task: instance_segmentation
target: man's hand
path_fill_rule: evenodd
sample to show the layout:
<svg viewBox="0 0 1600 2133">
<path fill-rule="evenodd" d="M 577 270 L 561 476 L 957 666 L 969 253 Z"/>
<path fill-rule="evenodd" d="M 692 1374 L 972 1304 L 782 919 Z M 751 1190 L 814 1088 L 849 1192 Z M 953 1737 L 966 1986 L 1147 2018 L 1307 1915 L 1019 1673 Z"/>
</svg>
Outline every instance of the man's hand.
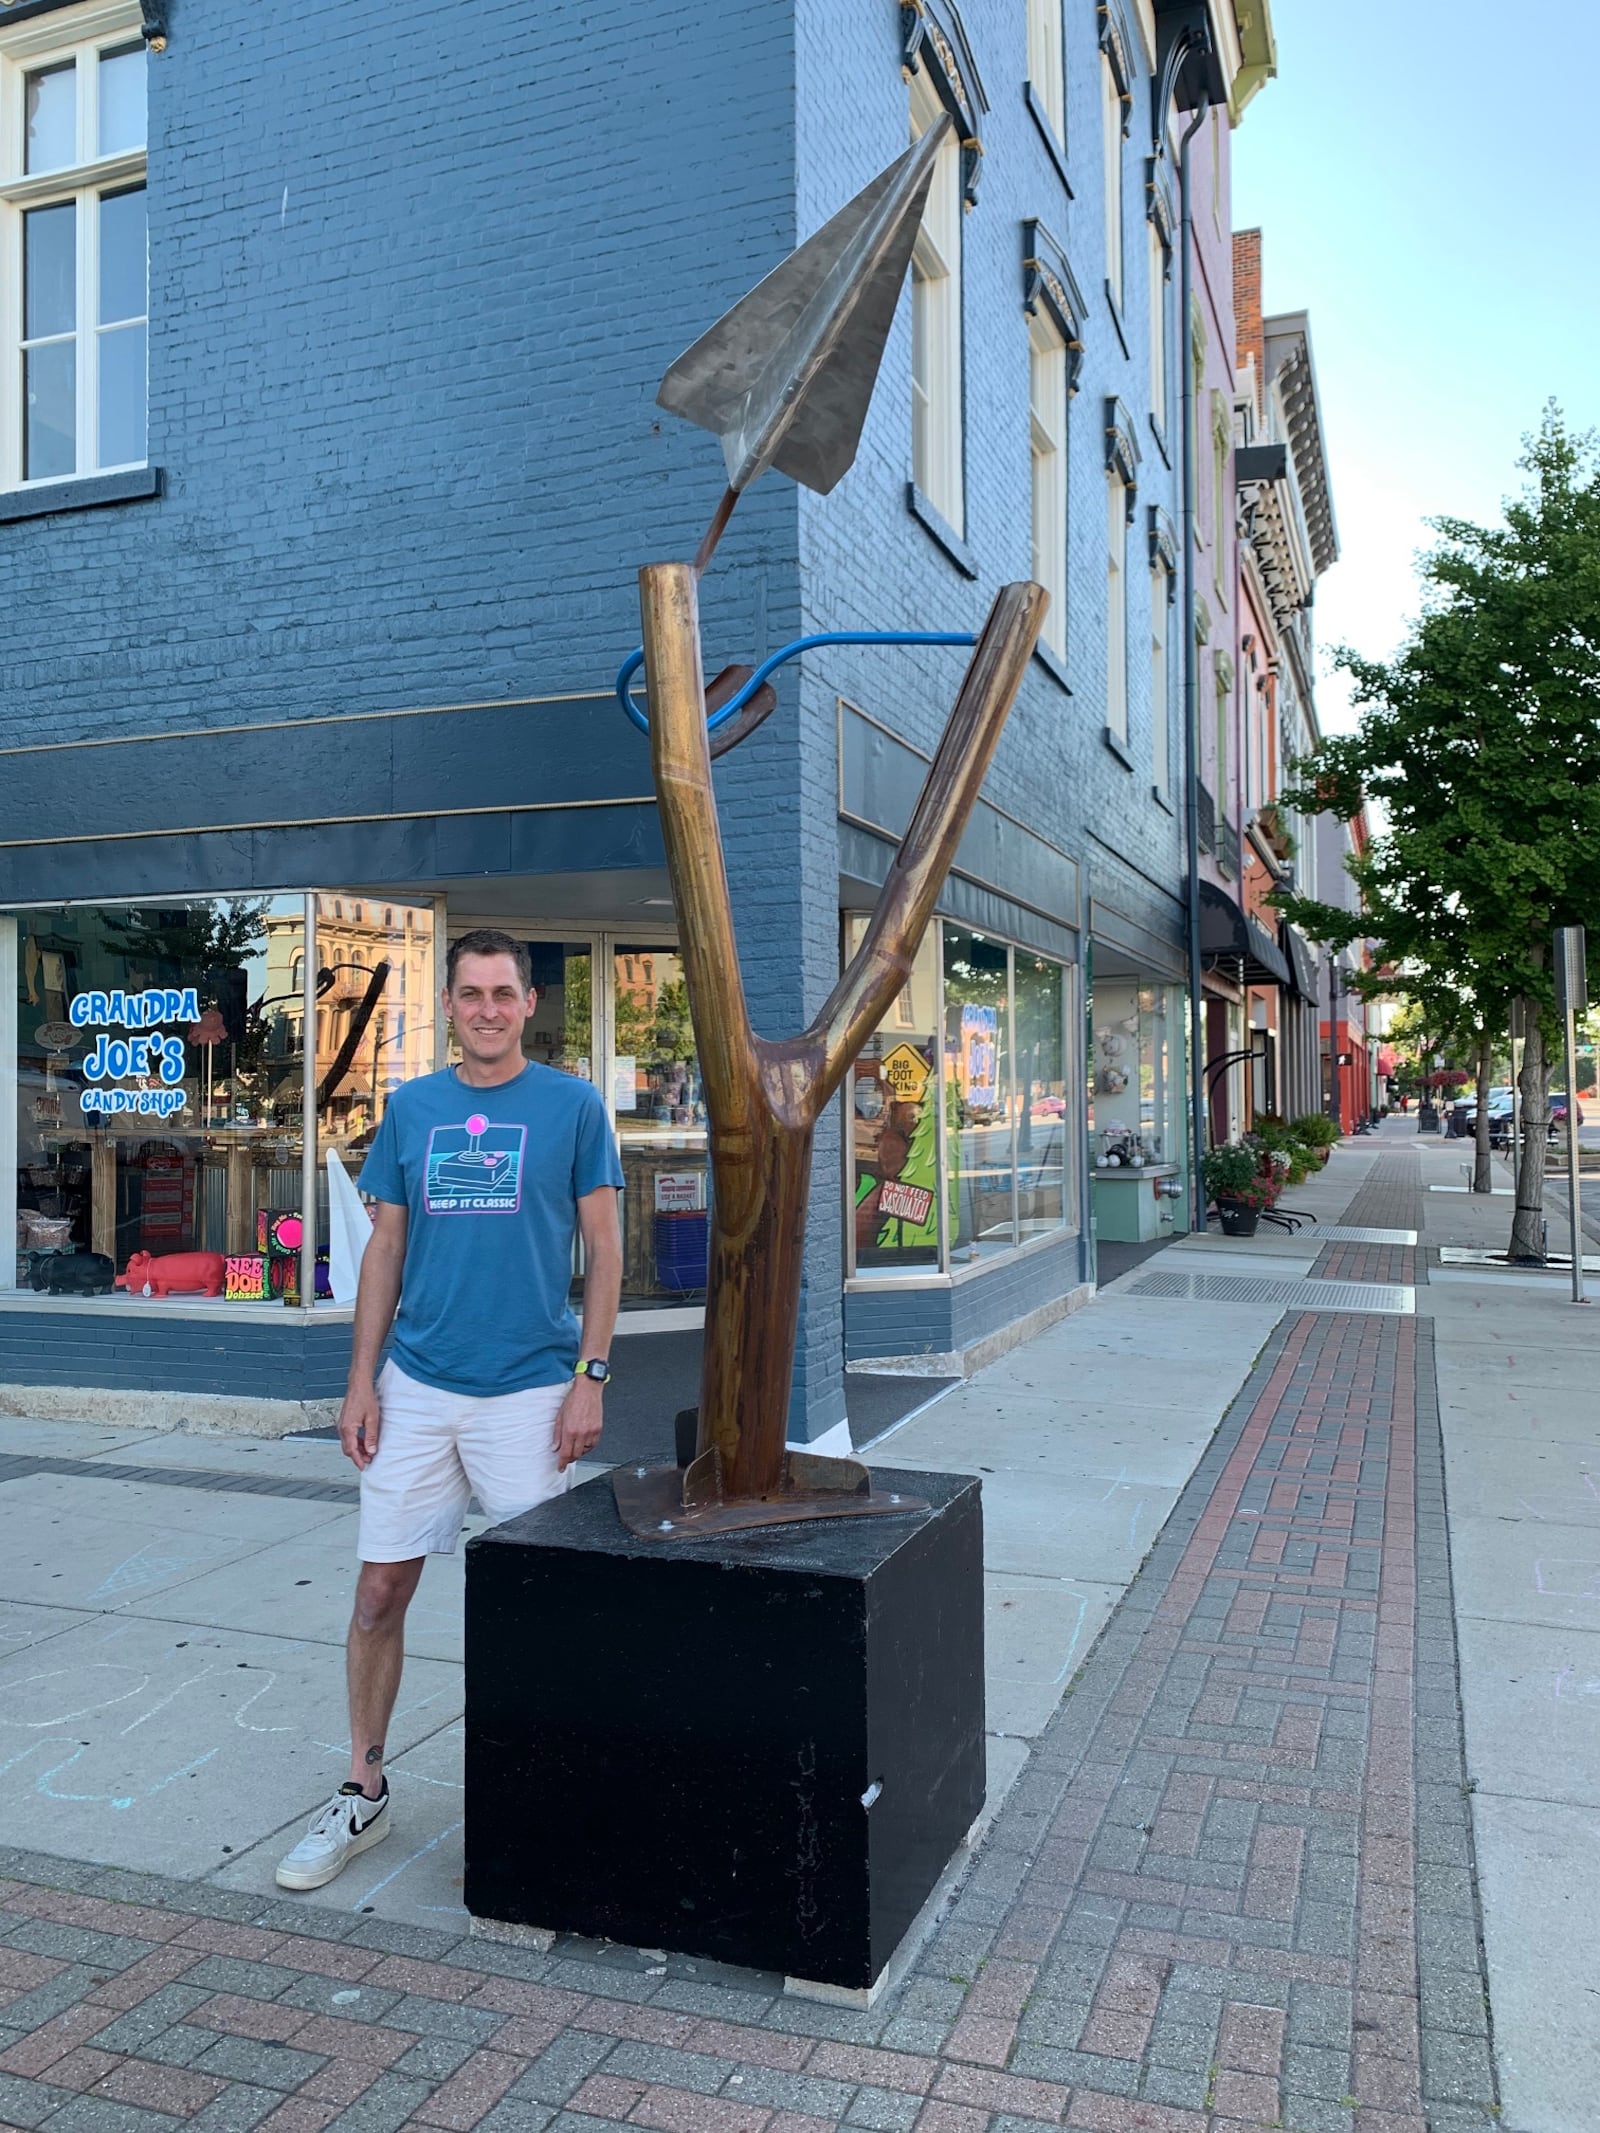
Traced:
<svg viewBox="0 0 1600 2133">
<path fill-rule="evenodd" d="M 558 1455 L 558 1470 L 563 1471 L 587 1455 L 599 1441 L 603 1424 L 603 1384 L 585 1376 L 575 1378 L 557 1414 L 552 1440 Z"/>
<path fill-rule="evenodd" d="M 370 1465 L 378 1448 L 381 1420 L 379 1400 L 374 1385 L 369 1382 L 362 1386 L 349 1388 L 342 1404 L 338 1425 L 341 1450 L 361 1471 Z"/>
</svg>

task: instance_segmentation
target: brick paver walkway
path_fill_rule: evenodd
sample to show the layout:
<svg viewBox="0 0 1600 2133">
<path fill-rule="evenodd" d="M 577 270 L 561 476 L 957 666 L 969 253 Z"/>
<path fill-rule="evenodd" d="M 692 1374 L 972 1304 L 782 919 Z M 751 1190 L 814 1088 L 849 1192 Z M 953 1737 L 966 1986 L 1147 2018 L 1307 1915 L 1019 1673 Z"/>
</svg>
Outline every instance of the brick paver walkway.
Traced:
<svg viewBox="0 0 1600 2133">
<path fill-rule="evenodd" d="M 822 2133 L 837 2126 L 923 2133 L 1017 2133 L 1046 2124 L 1091 2133 L 1463 2133 L 1493 2125 L 1495 2102 L 1462 1757 L 1439 1444 L 1425 1323 L 1392 1316 L 1307 1313 L 1283 1323 L 1213 1442 L 1166 1529 L 1009 1798 L 968 1881 L 908 1980 L 868 2014 L 784 2000 L 771 1980 L 577 1945 L 540 1957 L 363 1917 L 0 1851 L 0 2080 L 0 2124 L 69 2133 L 233 2132 L 381 2133 L 405 2125 L 502 2133 L 591 2133 L 625 2124 L 692 2133 Z M 1415 1186 L 1413 1157 L 1399 1156 L 1359 1196 L 1395 1209 Z"/>
</svg>

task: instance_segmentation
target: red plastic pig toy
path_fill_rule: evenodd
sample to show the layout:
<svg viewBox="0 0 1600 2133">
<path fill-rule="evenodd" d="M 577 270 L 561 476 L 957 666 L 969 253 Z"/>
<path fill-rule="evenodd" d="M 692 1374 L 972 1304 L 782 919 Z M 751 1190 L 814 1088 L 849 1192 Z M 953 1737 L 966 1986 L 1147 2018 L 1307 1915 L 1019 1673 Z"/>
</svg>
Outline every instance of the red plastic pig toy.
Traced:
<svg viewBox="0 0 1600 2133">
<path fill-rule="evenodd" d="M 129 1293 L 164 1297 L 170 1294 L 199 1292 L 210 1298 L 223 1295 L 225 1280 L 225 1258 L 221 1253 L 201 1252 L 169 1254 L 156 1257 L 144 1251 L 131 1254 L 124 1272 L 116 1278 L 115 1285 Z"/>
</svg>

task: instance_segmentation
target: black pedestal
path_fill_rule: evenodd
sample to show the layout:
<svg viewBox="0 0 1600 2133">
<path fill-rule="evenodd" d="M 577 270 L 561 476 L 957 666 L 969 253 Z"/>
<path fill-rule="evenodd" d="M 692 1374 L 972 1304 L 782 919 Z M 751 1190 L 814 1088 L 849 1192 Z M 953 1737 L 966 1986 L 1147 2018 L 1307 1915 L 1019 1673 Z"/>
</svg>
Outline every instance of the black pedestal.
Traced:
<svg viewBox="0 0 1600 2133">
<path fill-rule="evenodd" d="M 474 1540 L 467 1549 L 465 1903 L 476 1916 L 686 1953 L 856 1989 L 874 1983 L 981 1809 L 985 1783 L 980 1484 L 967 1476 L 874 1470 L 877 1486 L 914 1492 L 933 1506 L 923 1514 L 778 1527 L 687 1543 L 644 1543 L 623 1529 L 605 1476 Z"/>
</svg>

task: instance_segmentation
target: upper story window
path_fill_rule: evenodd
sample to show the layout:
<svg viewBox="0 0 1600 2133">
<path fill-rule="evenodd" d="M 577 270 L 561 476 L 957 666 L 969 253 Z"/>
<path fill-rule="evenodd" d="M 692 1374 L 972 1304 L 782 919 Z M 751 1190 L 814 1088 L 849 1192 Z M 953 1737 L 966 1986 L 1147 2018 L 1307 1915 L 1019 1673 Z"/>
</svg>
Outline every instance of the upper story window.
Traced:
<svg viewBox="0 0 1600 2133">
<path fill-rule="evenodd" d="M 1066 346 L 1051 317 L 1042 309 L 1029 322 L 1030 352 L 1030 424 L 1032 515 L 1032 577 L 1049 593 L 1050 603 L 1040 633 L 1045 645 L 1060 657 L 1065 654 L 1067 573 L 1066 548 L 1067 481 L 1066 462 L 1068 371 Z"/>
<path fill-rule="evenodd" d="M 1146 219 L 1149 282 L 1149 320 L 1150 410 L 1158 428 L 1165 434 L 1167 427 L 1167 250 L 1160 231 L 1153 219 Z"/>
<path fill-rule="evenodd" d="M 1053 131 L 1057 143 L 1065 144 L 1066 136 L 1062 0 L 1027 0 L 1027 34 L 1028 78 L 1041 113 Z"/>
<path fill-rule="evenodd" d="M 1101 68 L 1106 279 L 1107 289 L 1120 312 L 1123 304 L 1123 103 L 1110 58 L 1102 53 Z"/>
<path fill-rule="evenodd" d="M 962 203 L 960 145 L 951 134 L 939 151 L 912 261 L 913 480 L 918 490 L 958 535 L 964 528 L 961 217 Z M 913 141 L 936 122 L 943 108 L 923 69 L 911 79 L 910 126 Z"/>
<path fill-rule="evenodd" d="M 92 38 L 64 39 L 62 16 L 47 15 L 0 36 L 0 489 L 143 465 L 147 455 L 146 53 L 139 31 L 139 10 L 100 7 L 91 12 L 102 26 Z"/>
<path fill-rule="evenodd" d="M 1114 467 L 1107 474 L 1107 657 L 1106 726 L 1124 744 L 1128 736 L 1126 551 L 1129 487 Z"/>
</svg>

